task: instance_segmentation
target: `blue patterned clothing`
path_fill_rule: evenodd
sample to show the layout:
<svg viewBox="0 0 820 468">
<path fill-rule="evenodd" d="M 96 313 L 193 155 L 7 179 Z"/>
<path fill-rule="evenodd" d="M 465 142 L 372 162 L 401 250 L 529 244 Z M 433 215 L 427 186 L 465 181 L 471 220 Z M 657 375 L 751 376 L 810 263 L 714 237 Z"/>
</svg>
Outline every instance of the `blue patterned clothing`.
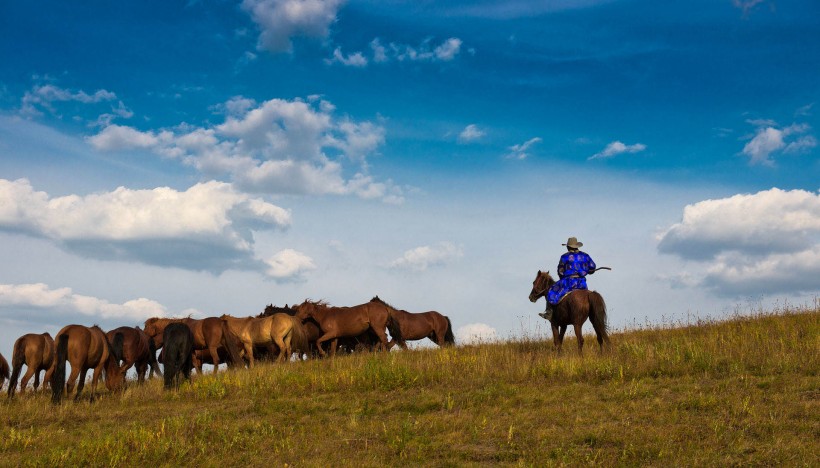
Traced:
<svg viewBox="0 0 820 468">
<path fill-rule="evenodd" d="M 552 286 L 548 292 L 547 299 L 549 304 L 556 305 L 565 295 L 574 290 L 579 289 L 587 289 L 586 279 L 585 276 L 595 270 L 596 265 L 589 255 L 581 251 L 566 252 L 559 261 L 558 270 L 559 280 Z"/>
</svg>

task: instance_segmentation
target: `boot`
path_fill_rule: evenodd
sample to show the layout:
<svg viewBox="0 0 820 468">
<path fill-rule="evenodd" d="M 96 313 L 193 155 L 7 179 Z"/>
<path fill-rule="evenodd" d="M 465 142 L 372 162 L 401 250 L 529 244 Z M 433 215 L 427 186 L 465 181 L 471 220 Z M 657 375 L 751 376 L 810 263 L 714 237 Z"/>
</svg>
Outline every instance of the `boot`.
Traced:
<svg viewBox="0 0 820 468">
<path fill-rule="evenodd" d="M 548 303 L 546 310 L 542 313 L 537 314 L 546 320 L 550 321 L 552 317 L 553 313 L 552 306 Z"/>
</svg>

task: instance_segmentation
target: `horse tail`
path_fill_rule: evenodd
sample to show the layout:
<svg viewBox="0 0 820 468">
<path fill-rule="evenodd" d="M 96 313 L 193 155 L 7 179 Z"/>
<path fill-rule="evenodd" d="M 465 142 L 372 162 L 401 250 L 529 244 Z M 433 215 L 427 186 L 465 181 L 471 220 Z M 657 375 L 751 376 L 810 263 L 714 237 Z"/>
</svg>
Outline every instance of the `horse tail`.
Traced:
<svg viewBox="0 0 820 468">
<path fill-rule="evenodd" d="M 8 363 L 0 353 L 0 386 L 1 388 L 5 380 L 9 378 L 10 371 Z"/>
<path fill-rule="evenodd" d="M 592 290 L 588 295 L 590 307 L 590 312 L 589 317 L 595 330 L 600 333 L 604 341 L 608 343 L 609 339 L 608 334 L 609 330 L 606 306 L 603 297 L 598 293 Z"/>
<path fill-rule="evenodd" d="M 309 344 L 307 334 L 301 321 L 294 317 L 288 316 L 292 323 L 291 342 L 291 350 L 298 350 L 300 358 L 301 358 L 302 353 L 309 354 Z"/>
<path fill-rule="evenodd" d="M 55 360 L 54 364 L 55 368 L 51 378 L 52 396 L 52 404 L 60 404 L 65 385 L 66 362 L 67 356 L 69 336 L 65 333 L 64 333 L 58 336 L 57 343 Z"/>
<path fill-rule="evenodd" d="M 159 376 L 163 376 L 163 374 L 159 368 L 158 362 L 156 356 L 156 346 L 152 337 L 148 336 L 148 344 L 149 352 L 148 361 L 152 371 L 152 373 L 155 373 Z"/>
<path fill-rule="evenodd" d="M 444 317 L 447 322 L 447 328 L 445 334 L 444 340 L 446 344 L 453 345 L 455 345 L 455 338 L 453 333 L 451 321 L 450 321 L 449 317 L 445 316 Z"/>
<path fill-rule="evenodd" d="M 405 341 L 402 335 L 400 324 L 391 311 L 393 310 L 391 306 L 386 306 L 387 312 L 388 312 L 387 327 L 392 339 L 391 338 L 391 343 L 395 343 L 401 345 L 405 344 Z"/>
<path fill-rule="evenodd" d="M 116 360 L 118 365 L 120 362 L 125 360 L 124 353 L 124 334 L 118 331 L 114 336 L 114 337 L 111 343 L 110 350 L 111 353 Z"/>
<path fill-rule="evenodd" d="M 180 344 L 178 339 L 173 339 L 170 344 L 166 341 L 163 349 L 164 379 L 164 387 L 167 391 L 171 389 L 179 371 L 182 363 L 180 362 L 179 351 Z"/>
<path fill-rule="evenodd" d="M 11 399 L 14 395 L 15 390 L 24 362 L 25 364 L 25 341 L 24 337 L 20 337 L 15 343 L 12 356 L 12 373 L 9 381 L 8 396 Z"/>
<path fill-rule="evenodd" d="M 222 320 L 222 344 L 228 352 L 230 360 L 229 367 L 243 366 L 243 362 L 238 344 L 239 338 L 233 333 L 225 320 Z"/>
</svg>

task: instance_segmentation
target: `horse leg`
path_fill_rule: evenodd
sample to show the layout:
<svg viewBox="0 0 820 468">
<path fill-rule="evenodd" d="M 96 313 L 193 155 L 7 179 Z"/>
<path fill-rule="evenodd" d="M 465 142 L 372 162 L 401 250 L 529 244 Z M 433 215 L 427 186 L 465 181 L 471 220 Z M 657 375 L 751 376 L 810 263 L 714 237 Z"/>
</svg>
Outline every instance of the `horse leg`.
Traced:
<svg viewBox="0 0 820 468">
<path fill-rule="evenodd" d="M 248 357 L 249 361 L 249 368 L 253 368 L 254 366 L 253 344 L 249 342 L 245 343 L 244 344 L 245 352 Z"/>
<path fill-rule="evenodd" d="M 90 402 L 94 402 L 96 397 L 96 390 L 100 376 L 101 376 L 103 368 L 104 368 L 104 364 L 100 364 L 98 367 L 94 368 L 93 374 L 92 374 Z"/>
<path fill-rule="evenodd" d="M 52 366 L 47 369 L 44 376 L 43 381 L 43 383 L 44 391 L 47 384 L 50 388 L 51 377 L 54 371 L 54 367 Z"/>
<path fill-rule="evenodd" d="M 72 370 L 67 381 L 66 386 L 66 397 L 70 396 L 74 388 L 77 379 L 80 373 L 80 369 L 79 366 L 75 367 L 76 366 L 71 366 Z"/>
<path fill-rule="evenodd" d="M 75 401 L 79 401 L 80 396 L 84 386 L 87 374 L 88 368 L 83 368 L 79 374 L 80 379 L 77 385 L 77 388 L 75 397 Z"/>
<path fill-rule="evenodd" d="M 211 355 L 214 367 L 213 373 L 216 374 L 220 363 L 217 346 L 214 344 L 210 344 L 208 348 L 209 352 Z M 198 371 L 201 375 L 201 362 Z"/>
<path fill-rule="evenodd" d="M 39 370 L 34 373 L 34 379 L 33 390 L 36 392 L 38 390 L 40 383 L 40 372 Z"/>
<path fill-rule="evenodd" d="M 578 347 L 579 355 L 582 355 L 584 339 L 583 340 L 582 329 L 582 324 L 574 323 L 574 328 L 578 344 Z"/>
<path fill-rule="evenodd" d="M 145 375 L 148 370 L 148 362 L 140 362 L 135 364 L 138 380 L 138 385 L 144 384 L 145 380 Z"/>
<path fill-rule="evenodd" d="M 552 331 L 554 344 L 554 348 L 558 354 L 560 354 L 563 337 L 563 333 L 559 332 L 559 328 L 557 325 L 551 324 Z M 565 329 L 565 326 L 561 328 Z"/>
<path fill-rule="evenodd" d="M 27 366 L 26 372 L 22 378 L 21 380 L 20 387 L 20 392 L 21 396 L 24 392 L 30 379 L 36 373 L 32 370 L 33 368 Z M 36 391 L 36 386 L 35 389 Z"/>
<path fill-rule="evenodd" d="M 389 349 L 387 345 L 388 343 L 387 336 L 384 330 L 382 329 L 377 329 L 379 328 L 373 329 L 371 326 L 371 328 L 376 334 L 379 339 L 380 343 L 379 344 L 381 350 L 384 351 L 389 351 Z"/>
<path fill-rule="evenodd" d="M 281 336 L 277 335 L 273 337 L 275 343 L 279 348 L 279 355 L 277 358 L 277 362 L 283 362 L 286 360 L 285 356 L 286 356 L 290 348 L 289 344 L 290 340 L 289 334 L 286 339 Z"/>
</svg>

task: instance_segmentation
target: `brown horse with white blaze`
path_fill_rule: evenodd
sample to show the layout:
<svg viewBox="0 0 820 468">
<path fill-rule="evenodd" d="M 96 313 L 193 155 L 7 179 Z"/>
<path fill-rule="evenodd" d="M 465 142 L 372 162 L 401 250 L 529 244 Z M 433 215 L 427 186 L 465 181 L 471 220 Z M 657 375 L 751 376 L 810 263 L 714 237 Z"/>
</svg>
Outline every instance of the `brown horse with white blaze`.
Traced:
<svg viewBox="0 0 820 468">
<path fill-rule="evenodd" d="M 332 341 L 330 352 L 331 356 L 335 355 L 337 340 L 344 337 L 356 337 L 371 329 L 378 338 L 380 348 L 385 351 L 389 349 L 386 331 L 386 327 L 390 316 L 390 308 L 382 303 L 372 302 L 349 307 L 332 307 L 321 301 L 306 301 L 296 307 L 297 311 L 296 317 L 303 321 L 311 318 L 317 322 L 323 333 L 315 342 L 317 349 L 322 357 L 326 355 L 321 344 L 326 341 Z"/>
<path fill-rule="evenodd" d="M 12 368 L 7 397 L 12 398 L 15 392 L 18 380 L 24 364 L 27 368 L 20 384 L 20 392 L 23 393 L 30 379 L 34 376 L 34 390 L 38 390 L 40 383 L 40 372 L 45 370 L 44 382 L 49 382 L 52 374 L 55 350 L 54 341 L 49 333 L 41 334 L 27 334 L 22 336 L 15 341 L 12 357 Z"/>
<path fill-rule="evenodd" d="M 95 400 L 97 383 L 101 375 L 105 371 L 105 384 L 108 389 L 114 391 L 121 389 L 124 382 L 125 373 L 119 365 L 117 357 L 122 355 L 123 334 L 119 333 L 115 335 L 113 342 L 109 342 L 108 338 L 104 332 L 97 326 L 88 327 L 80 325 L 69 325 L 57 332 L 55 365 L 51 380 L 52 394 L 52 402 L 56 404 L 60 403 L 64 390 L 69 397 L 72 392 L 76 381 L 80 377 L 75 396 L 75 401 L 79 400 L 85 381 L 88 370 L 93 369 L 91 384 L 91 401 Z M 72 370 L 67 382 L 65 375 L 65 366 L 66 360 L 70 363 Z"/>
<path fill-rule="evenodd" d="M 211 317 L 203 319 L 195 319 L 189 317 L 176 319 L 168 318 L 150 318 L 144 322 L 144 332 L 154 340 L 157 349 L 163 347 L 163 331 L 171 323 L 185 323 L 190 329 L 194 338 L 194 350 L 206 350 L 210 353 L 210 357 L 214 364 L 213 372 L 217 374 L 220 361 L 220 348 L 224 347 L 230 358 L 228 364 L 233 366 L 244 365 L 239 349 L 236 337 L 230 333 L 223 321 L 217 317 Z"/>
<path fill-rule="evenodd" d="M 555 348 L 560 353 L 564 336 L 568 325 L 573 325 L 577 340 L 579 354 L 582 354 L 584 340 L 582 333 L 582 326 L 588 317 L 595 331 L 600 350 L 603 351 L 604 343 L 609 344 L 607 317 L 605 302 L 599 293 L 585 289 L 569 292 L 554 308 L 551 323 Z M 541 297 L 546 298 L 546 294 L 556 281 L 550 276 L 549 272 L 543 272 L 539 270 L 533 283 L 532 289 L 529 296 L 529 300 L 534 303 Z"/>
<path fill-rule="evenodd" d="M 226 314 L 221 317 L 231 332 L 238 337 L 244 348 L 250 367 L 254 367 L 254 346 L 267 346 L 272 355 L 273 351 L 270 347 L 275 344 L 279 349 L 278 362 L 289 360 L 294 350 L 302 352 L 308 352 L 307 338 L 300 319 L 285 313 L 276 313 L 272 315 L 260 318 L 251 317 L 243 318 L 237 318 Z"/>
</svg>

